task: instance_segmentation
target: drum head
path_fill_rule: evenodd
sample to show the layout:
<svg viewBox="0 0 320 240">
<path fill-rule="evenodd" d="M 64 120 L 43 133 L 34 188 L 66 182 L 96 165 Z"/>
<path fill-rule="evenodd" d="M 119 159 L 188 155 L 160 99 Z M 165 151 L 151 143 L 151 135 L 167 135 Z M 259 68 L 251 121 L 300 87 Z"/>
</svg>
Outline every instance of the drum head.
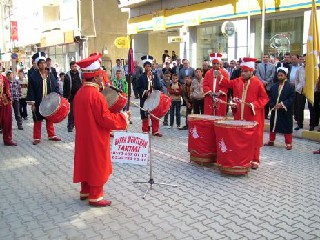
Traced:
<svg viewBox="0 0 320 240">
<path fill-rule="evenodd" d="M 158 90 L 153 90 L 149 96 L 145 101 L 143 107 L 146 111 L 151 111 L 153 110 L 159 105 L 160 101 L 160 96 L 161 92 Z"/>
<path fill-rule="evenodd" d="M 221 126 L 233 128 L 251 128 L 256 126 L 257 124 L 257 122 L 256 121 L 252 121 L 234 120 L 222 120 L 220 121 L 216 121 L 215 124 L 217 126 Z"/>
<path fill-rule="evenodd" d="M 115 104 L 119 97 L 118 94 L 118 92 L 108 87 L 106 87 L 101 93 L 103 94 L 108 104 L 108 106 L 109 108 L 113 106 Z"/>
<path fill-rule="evenodd" d="M 223 116 L 203 115 L 205 114 L 191 114 L 189 115 L 188 116 L 188 120 L 205 120 L 214 121 L 223 120 L 227 118 Z"/>
<path fill-rule="evenodd" d="M 47 117 L 51 115 L 57 110 L 60 105 L 61 100 L 60 95 L 54 92 L 52 92 L 42 99 L 41 104 L 40 102 L 39 110 L 40 114 L 44 117 Z"/>
</svg>

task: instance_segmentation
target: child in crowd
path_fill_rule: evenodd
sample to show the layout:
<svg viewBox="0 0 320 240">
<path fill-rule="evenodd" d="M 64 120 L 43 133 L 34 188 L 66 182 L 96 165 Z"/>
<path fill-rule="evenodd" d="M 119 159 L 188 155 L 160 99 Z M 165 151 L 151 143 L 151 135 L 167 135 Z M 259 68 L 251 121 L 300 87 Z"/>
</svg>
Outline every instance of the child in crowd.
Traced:
<svg viewBox="0 0 320 240">
<path fill-rule="evenodd" d="M 16 79 L 15 78 L 13 72 L 10 70 L 9 70 L 6 75 L 8 79 L 10 84 L 10 88 L 12 103 L 12 105 L 14 112 L 15 117 L 17 124 L 19 130 L 23 130 L 22 121 L 22 119 L 20 113 L 20 103 L 19 103 L 21 96 L 21 87 L 19 81 Z"/>
<path fill-rule="evenodd" d="M 193 106 L 192 107 L 191 92 L 191 86 L 192 80 L 190 76 L 186 76 L 184 77 L 185 85 L 183 87 L 183 100 L 185 101 L 186 105 L 186 125 L 183 127 L 178 129 L 181 130 L 187 130 L 188 128 L 188 115 L 191 114 Z"/>
<path fill-rule="evenodd" d="M 122 75 L 122 71 L 120 70 L 116 70 L 116 77 L 113 81 L 113 86 L 117 88 L 123 92 L 127 95 L 128 95 L 128 84 L 125 77 L 123 76 Z M 126 111 L 128 107 L 128 103 L 123 109 L 123 111 Z"/>
<path fill-rule="evenodd" d="M 169 96 L 168 87 L 170 86 L 171 82 L 171 73 L 170 71 L 166 71 L 164 74 L 164 78 L 162 81 L 162 79 L 160 80 L 162 87 L 163 90 L 162 90 L 164 94 Z M 168 118 L 170 110 L 170 108 L 164 117 L 164 121 L 163 124 L 164 126 L 168 126 Z"/>
<path fill-rule="evenodd" d="M 172 77 L 172 83 L 169 85 L 168 89 L 169 95 L 172 101 L 170 109 L 170 125 L 171 129 L 173 127 L 174 119 L 174 110 L 176 113 L 176 123 L 178 128 L 180 127 L 181 121 L 181 113 L 180 115 L 181 107 L 182 87 L 182 86 L 179 82 L 179 78 L 177 74 L 173 74 Z"/>
<path fill-rule="evenodd" d="M 59 75 L 58 86 L 59 84 L 59 92 L 62 96 L 63 94 L 63 88 L 65 76 L 65 73 L 64 72 L 60 72 Z"/>
<path fill-rule="evenodd" d="M 26 99 L 28 87 L 28 80 L 25 76 L 23 69 L 20 69 L 18 72 L 18 79 L 20 84 L 21 90 L 21 97 L 19 101 L 19 106 L 20 116 L 25 120 L 29 119 L 28 118 L 27 107 Z"/>
<path fill-rule="evenodd" d="M 204 114 L 204 100 L 203 83 L 203 79 L 202 75 L 203 73 L 201 68 L 197 68 L 195 73 L 195 77 L 192 81 L 191 86 L 191 98 L 193 102 L 193 113 L 196 114 Z"/>
</svg>

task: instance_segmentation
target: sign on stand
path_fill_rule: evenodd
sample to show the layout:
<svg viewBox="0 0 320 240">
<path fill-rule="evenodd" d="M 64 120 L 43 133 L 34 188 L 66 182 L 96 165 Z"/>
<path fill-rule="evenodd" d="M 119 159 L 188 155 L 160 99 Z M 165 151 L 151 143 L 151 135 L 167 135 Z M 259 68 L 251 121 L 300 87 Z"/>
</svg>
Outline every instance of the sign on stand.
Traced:
<svg viewBox="0 0 320 240">
<path fill-rule="evenodd" d="M 112 146 L 111 156 L 112 158 L 112 162 L 124 163 L 128 163 L 142 165 L 147 165 L 149 154 L 149 135 L 141 133 L 136 133 L 121 131 L 114 131 L 114 136 Z"/>
</svg>

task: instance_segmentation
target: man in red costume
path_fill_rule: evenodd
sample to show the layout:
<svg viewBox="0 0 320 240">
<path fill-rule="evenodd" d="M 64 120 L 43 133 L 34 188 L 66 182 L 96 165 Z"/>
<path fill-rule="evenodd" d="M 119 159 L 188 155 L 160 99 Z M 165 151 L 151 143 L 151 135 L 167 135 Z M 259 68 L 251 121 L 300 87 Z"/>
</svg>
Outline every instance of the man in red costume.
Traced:
<svg viewBox="0 0 320 240">
<path fill-rule="evenodd" d="M 0 75 L 0 125 L 3 131 L 3 141 L 5 146 L 17 146 L 17 144 L 16 143 L 12 141 L 12 101 L 10 93 L 10 86 L 9 82 L 7 78 L 1 74 Z"/>
<path fill-rule="evenodd" d="M 110 81 L 110 80 L 106 72 L 107 71 L 102 70 L 104 71 L 101 71 L 102 75 L 102 88 L 101 90 L 106 87 L 112 85 L 112 81 Z M 102 59 L 102 54 L 101 54 L 97 52 L 90 54 L 90 56 L 88 57 L 97 56 L 95 55 L 99 56 L 99 62 L 101 65 Z"/>
<path fill-rule="evenodd" d="M 220 65 L 222 54 L 218 53 L 210 53 L 210 59 L 212 62 L 213 67 L 207 72 L 204 78 L 203 83 L 203 90 L 205 95 L 204 102 L 204 114 L 210 115 L 221 116 L 226 116 L 227 102 L 227 96 L 228 88 L 222 87 L 219 83 L 224 79 L 229 80 L 228 73 L 220 67 Z"/>
<path fill-rule="evenodd" d="M 128 112 L 116 113 L 111 113 L 108 108 L 108 105 L 104 97 L 99 91 L 101 87 L 103 75 L 99 61 L 99 55 L 95 55 L 76 63 L 80 67 L 83 73 L 84 79 L 84 83 L 75 96 L 74 101 L 74 115 L 76 132 L 75 137 L 74 175 L 73 180 L 74 183 L 81 183 L 80 200 L 89 199 L 89 205 L 99 207 L 109 206 L 111 202 L 103 198 L 103 187 L 112 172 L 112 166 L 110 152 L 110 132 L 113 130 L 123 130 L 127 128 L 128 122 Z"/>
<path fill-rule="evenodd" d="M 263 84 L 259 79 L 259 78 L 253 75 L 256 59 L 254 58 L 243 58 L 243 62 L 241 64 L 241 77 L 235 79 L 231 81 L 227 79 L 222 79 L 221 85 L 228 88 L 232 88 L 233 92 L 234 100 L 235 101 L 232 106 L 234 117 L 235 120 L 239 120 L 254 121 L 258 122 L 258 139 L 257 143 L 254 147 L 254 153 L 253 158 L 251 164 L 251 169 L 258 169 L 260 162 L 260 149 L 263 144 L 264 120 L 264 114 L 265 116 L 264 108 L 269 100 L 265 88 Z"/>
</svg>

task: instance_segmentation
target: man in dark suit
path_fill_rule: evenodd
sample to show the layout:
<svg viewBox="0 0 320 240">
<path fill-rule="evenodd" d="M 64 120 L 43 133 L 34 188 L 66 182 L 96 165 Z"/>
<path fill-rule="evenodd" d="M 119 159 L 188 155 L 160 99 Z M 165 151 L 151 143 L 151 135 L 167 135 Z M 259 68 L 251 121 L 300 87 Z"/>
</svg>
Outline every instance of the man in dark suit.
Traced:
<svg viewBox="0 0 320 240">
<path fill-rule="evenodd" d="M 51 67 L 51 58 L 47 58 L 46 61 L 47 68 L 50 73 L 52 73 L 56 80 L 57 78 L 58 80 L 57 72 L 55 68 L 53 67 Z"/>
<path fill-rule="evenodd" d="M 145 71 L 144 72 L 140 77 L 137 83 L 137 90 L 139 94 L 140 100 L 140 107 L 143 108 L 145 100 L 149 97 L 150 93 L 154 90 L 162 90 L 162 87 L 159 79 L 158 78 L 157 74 L 153 73 L 151 67 L 153 61 L 153 57 L 148 55 L 146 55 L 141 58 L 143 65 Z M 141 110 L 140 111 L 142 122 L 142 131 L 145 132 L 149 132 L 149 120 L 147 115 L 145 111 Z M 162 137 L 162 135 L 159 131 L 159 120 L 152 117 L 150 117 L 152 124 L 152 134 L 155 136 Z"/>
<path fill-rule="evenodd" d="M 40 52 L 33 55 L 32 59 L 36 62 L 39 70 L 34 72 L 30 77 L 28 87 L 28 91 L 26 100 L 29 105 L 30 103 L 32 111 L 34 123 L 33 134 L 34 139 L 33 144 L 36 145 L 40 143 L 41 137 L 41 130 L 42 122 L 44 118 L 39 112 L 39 107 L 42 100 L 47 95 L 52 92 L 59 93 L 59 87 L 57 83 L 57 79 L 50 73 L 46 67 L 46 60 L 44 52 Z M 46 127 L 48 135 L 49 140 L 54 141 L 60 141 L 62 140 L 55 135 L 54 126 L 53 122 L 46 120 Z"/>
<path fill-rule="evenodd" d="M 264 54 L 263 57 L 263 61 L 257 65 L 256 71 L 256 75 L 264 85 L 266 89 L 267 94 L 269 95 L 270 89 L 273 83 L 273 81 L 275 74 L 275 66 L 269 62 L 269 58 L 270 58 L 268 54 Z M 265 119 L 268 119 L 269 107 L 269 103 L 267 103 L 265 107 Z"/>
<path fill-rule="evenodd" d="M 195 75 L 194 74 L 194 69 L 189 66 L 189 61 L 186 59 L 184 59 L 183 62 L 183 66 L 181 70 L 179 72 L 179 82 L 184 85 L 185 84 L 185 80 L 184 80 L 186 76 L 188 76 L 192 79 L 193 79 Z"/>
</svg>

